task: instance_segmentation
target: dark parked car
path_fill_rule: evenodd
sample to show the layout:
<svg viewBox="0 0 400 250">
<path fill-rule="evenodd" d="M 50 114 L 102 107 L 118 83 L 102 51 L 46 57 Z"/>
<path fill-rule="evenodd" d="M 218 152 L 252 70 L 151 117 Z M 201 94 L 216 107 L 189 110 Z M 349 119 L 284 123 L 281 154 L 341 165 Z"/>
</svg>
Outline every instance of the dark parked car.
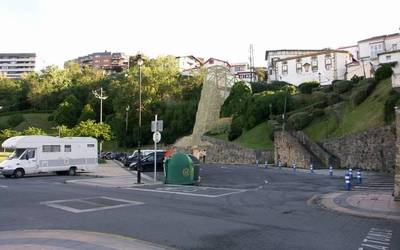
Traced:
<svg viewBox="0 0 400 250">
<path fill-rule="evenodd" d="M 154 152 L 143 157 L 141 162 L 142 170 L 143 171 L 154 171 Z M 165 152 L 157 152 L 156 155 L 157 159 L 156 160 L 156 167 L 157 171 L 163 171 L 164 156 Z M 132 161 L 129 166 L 131 170 L 137 170 L 138 165 L 138 161 L 136 157 L 136 160 Z"/>
</svg>

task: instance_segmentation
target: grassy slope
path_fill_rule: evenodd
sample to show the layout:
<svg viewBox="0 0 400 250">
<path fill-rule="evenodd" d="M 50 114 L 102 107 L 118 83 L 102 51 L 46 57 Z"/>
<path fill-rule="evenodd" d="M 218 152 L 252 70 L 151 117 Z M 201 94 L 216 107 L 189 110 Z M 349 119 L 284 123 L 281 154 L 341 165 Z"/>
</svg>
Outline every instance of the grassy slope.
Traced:
<svg viewBox="0 0 400 250">
<path fill-rule="evenodd" d="M 244 131 L 242 135 L 234 141 L 234 142 L 239 144 L 245 147 L 257 149 L 272 149 L 273 147 L 273 143 L 269 137 L 270 132 L 271 134 L 272 128 L 266 123 L 264 122 L 247 131 Z"/>
<path fill-rule="evenodd" d="M 382 126 L 384 125 L 383 114 L 383 110 L 384 104 L 391 90 L 391 83 L 390 79 L 386 79 L 378 84 L 376 88 L 368 98 L 358 106 L 354 107 L 349 103 L 347 102 L 340 106 L 334 109 L 326 110 L 327 114 L 314 120 L 304 131 L 313 139 L 318 141 L 326 138 L 335 137 L 341 137 L 347 134 L 359 132 L 370 128 Z"/>
<path fill-rule="evenodd" d="M 48 121 L 48 116 L 49 118 L 50 114 L 42 113 L 29 113 L 27 114 L 23 114 L 25 121 L 24 121 L 13 129 L 20 131 L 21 131 L 29 127 L 36 127 L 41 128 L 45 131 L 50 134 L 54 134 L 56 131 L 52 128 L 56 126 L 54 122 L 52 122 Z M 1 122 L 5 124 L 9 118 L 9 116 L 1 116 L 0 118 L 0 122 Z"/>
</svg>

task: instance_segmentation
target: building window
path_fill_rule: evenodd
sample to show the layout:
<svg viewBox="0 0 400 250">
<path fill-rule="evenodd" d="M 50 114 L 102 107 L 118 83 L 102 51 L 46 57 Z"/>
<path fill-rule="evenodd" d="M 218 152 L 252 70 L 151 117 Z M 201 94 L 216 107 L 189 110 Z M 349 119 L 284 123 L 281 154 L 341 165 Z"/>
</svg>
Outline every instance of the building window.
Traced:
<svg viewBox="0 0 400 250">
<path fill-rule="evenodd" d="M 42 151 L 45 152 L 60 152 L 61 146 L 59 145 L 43 145 L 42 147 Z"/>
<path fill-rule="evenodd" d="M 326 55 L 325 58 L 325 66 L 326 70 L 331 70 L 332 66 L 332 60 L 330 55 Z"/>
<path fill-rule="evenodd" d="M 87 144 L 87 147 L 90 148 L 94 148 L 94 144 Z"/>
<path fill-rule="evenodd" d="M 318 70 L 318 58 L 316 57 L 312 57 L 311 62 L 312 70 L 313 72 L 317 72 Z"/>
<path fill-rule="evenodd" d="M 392 50 L 397 50 L 397 44 L 392 44 Z"/>
<path fill-rule="evenodd" d="M 375 44 L 370 44 L 371 56 L 372 58 L 376 58 L 379 53 L 383 52 L 383 43 L 373 43 Z"/>
<path fill-rule="evenodd" d="M 283 62 L 282 65 L 282 73 L 283 75 L 287 75 L 288 73 L 288 67 L 287 62 Z"/>
<path fill-rule="evenodd" d="M 71 152 L 71 145 L 65 145 L 64 148 L 64 152 Z"/>
<path fill-rule="evenodd" d="M 301 59 L 297 59 L 296 62 L 296 71 L 297 73 L 301 73 L 302 71 L 302 66 Z"/>
<path fill-rule="evenodd" d="M 391 55 L 386 55 L 386 61 L 390 61 L 391 59 Z"/>
<path fill-rule="evenodd" d="M 308 63 L 306 63 L 303 65 L 304 69 L 305 72 L 309 72 L 310 66 L 310 64 Z"/>
</svg>

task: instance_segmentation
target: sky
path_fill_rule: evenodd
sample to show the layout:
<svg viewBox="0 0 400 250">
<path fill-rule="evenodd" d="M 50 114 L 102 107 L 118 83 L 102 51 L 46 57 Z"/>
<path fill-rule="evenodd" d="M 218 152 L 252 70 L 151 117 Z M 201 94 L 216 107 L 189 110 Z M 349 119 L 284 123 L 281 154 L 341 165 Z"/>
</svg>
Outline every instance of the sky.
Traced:
<svg viewBox="0 0 400 250">
<path fill-rule="evenodd" d="M 368 0 L 249 0 L 73 0 L 0 0 L 0 53 L 9 52 L 33 52 L 37 54 L 37 70 L 52 64 L 62 67 L 65 61 L 94 52 L 108 51 L 135 54 L 139 51 L 152 57 L 163 55 L 193 55 L 205 58 L 214 57 L 232 62 L 248 62 L 250 43 L 254 48 L 255 66 L 265 66 L 264 56 L 266 50 L 277 49 L 309 49 L 334 48 L 355 44 L 360 40 L 373 36 L 400 32 L 400 0 Z"/>
</svg>

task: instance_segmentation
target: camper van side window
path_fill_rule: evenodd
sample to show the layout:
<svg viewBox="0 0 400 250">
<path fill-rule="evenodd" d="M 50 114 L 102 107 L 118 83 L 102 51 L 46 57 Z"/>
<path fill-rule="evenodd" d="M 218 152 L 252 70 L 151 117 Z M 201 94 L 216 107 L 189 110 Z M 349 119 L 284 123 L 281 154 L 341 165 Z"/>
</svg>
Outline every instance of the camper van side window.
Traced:
<svg viewBox="0 0 400 250">
<path fill-rule="evenodd" d="M 71 152 L 71 145 L 65 145 L 64 148 L 64 152 Z"/>
<path fill-rule="evenodd" d="M 45 152 L 58 152 L 62 151 L 59 149 L 61 148 L 60 145 L 43 145 L 42 147 L 42 151 Z"/>
<path fill-rule="evenodd" d="M 94 146 L 94 144 L 87 144 L 88 149 L 89 148 L 93 148 Z"/>
</svg>

